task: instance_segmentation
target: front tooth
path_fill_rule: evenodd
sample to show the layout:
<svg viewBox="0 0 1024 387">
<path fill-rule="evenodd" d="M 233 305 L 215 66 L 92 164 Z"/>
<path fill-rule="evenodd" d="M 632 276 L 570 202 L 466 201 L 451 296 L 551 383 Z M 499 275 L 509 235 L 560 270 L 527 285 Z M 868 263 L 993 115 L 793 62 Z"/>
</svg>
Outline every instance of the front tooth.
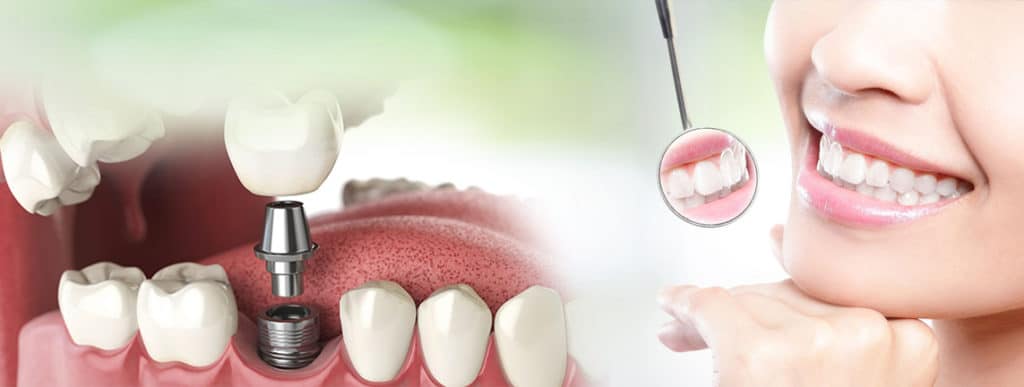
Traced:
<svg viewBox="0 0 1024 387">
<path fill-rule="evenodd" d="M 482 366 L 486 352 L 492 324 L 492 316 L 488 306 L 470 286 L 460 284 L 438 290 L 420 304 L 418 311 L 418 329 L 425 364 L 436 380 L 445 386 L 468 386 L 475 380 Z"/>
<path fill-rule="evenodd" d="M 242 184 L 250 191 L 258 195 L 271 196 L 293 195 L 311 192 L 317 189 L 327 177 L 337 160 L 343 127 L 340 109 L 334 96 L 328 92 L 311 91 L 293 104 L 283 96 L 275 94 L 235 99 L 228 108 L 224 125 L 226 146 L 230 160 Z"/>
<path fill-rule="evenodd" d="M 668 185 L 667 190 L 669 193 L 670 197 L 679 199 L 688 197 L 693 195 L 694 191 L 693 181 L 690 178 L 687 172 L 681 168 L 670 171 L 667 181 Z"/>
<path fill-rule="evenodd" d="M 890 188 L 888 185 L 884 187 L 879 187 L 875 189 L 874 196 L 877 199 L 886 202 L 896 202 L 898 193 Z"/>
<path fill-rule="evenodd" d="M 911 191 L 914 185 L 914 173 L 908 169 L 899 167 L 892 171 L 890 178 L 890 187 L 895 191 L 899 193 L 903 193 Z"/>
<path fill-rule="evenodd" d="M 900 195 L 898 199 L 898 203 L 904 206 L 910 206 L 917 205 L 920 197 L 918 192 L 914 191 L 908 191 Z"/>
<path fill-rule="evenodd" d="M 889 164 L 880 160 L 873 160 L 868 170 L 866 176 L 866 183 L 871 186 L 876 187 L 884 187 L 889 185 Z"/>
<path fill-rule="evenodd" d="M 957 193 L 957 182 L 955 178 L 948 177 L 942 179 L 937 182 L 936 187 L 936 193 L 944 197 L 950 197 Z"/>
<path fill-rule="evenodd" d="M 187 262 L 172 265 L 160 270 L 150 279 L 140 285 L 138 300 L 138 325 L 143 344 L 152 359 L 159 362 L 179 361 L 195 367 L 203 367 L 214 363 L 222 356 L 237 328 L 237 305 L 226 273 L 220 265 L 207 266 Z"/>
<path fill-rule="evenodd" d="M 686 198 L 683 200 L 684 209 L 692 208 L 695 207 L 700 206 L 706 203 L 706 199 L 705 196 L 697 194 Z"/>
<path fill-rule="evenodd" d="M 495 341 L 501 365 L 509 384 L 522 387 L 547 386 L 561 386 L 565 375 L 567 360 L 567 347 L 566 324 L 562 301 L 558 293 L 551 289 L 538 286 L 533 286 L 509 300 L 499 308 L 495 316 Z"/>
<path fill-rule="evenodd" d="M 30 213 L 49 215 L 62 205 L 76 204 L 88 198 L 99 181 L 99 174 L 95 165 L 80 167 L 62 150 L 54 137 L 26 121 L 17 121 L 10 126 L 0 139 L 0 158 L 9 188 L 17 202 Z"/>
<path fill-rule="evenodd" d="M 719 168 L 724 181 L 724 186 L 730 186 L 738 182 L 738 178 L 734 181 L 733 179 L 734 175 L 734 171 L 739 172 L 734 165 L 734 157 L 732 149 L 727 149 L 719 156 Z"/>
<path fill-rule="evenodd" d="M 416 318 L 416 307 L 412 298 L 400 285 L 389 281 L 370 281 L 355 289 L 346 292 L 340 299 L 340 317 L 344 344 L 354 368 L 362 378 L 372 382 L 386 382 L 396 378 L 406 358 L 412 337 Z"/>
<path fill-rule="evenodd" d="M 720 190 L 724 185 L 724 179 L 718 167 L 710 161 L 701 161 L 695 166 L 694 173 L 695 189 L 700 195 L 707 196 Z"/>
<path fill-rule="evenodd" d="M 934 175 L 927 174 L 916 177 L 914 184 L 914 189 L 922 194 L 929 194 L 935 191 L 937 183 Z"/>
<path fill-rule="evenodd" d="M 842 180 L 853 185 L 857 185 L 863 182 L 865 178 L 867 163 L 863 155 L 853 153 L 847 156 L 840 166 L 839 175 Z"/>
<path fill-rule="evenodd" d="M 838 176 L 839 170 L 841 166 L 842 162 L 844 158 L 844 153 L 842 148 L 840 144 L 836 142 L 831 142 L 828 156 L 829 160 L 826 166 L 826 172 L 833 176 Z"/>
<path fill-rule="evenodd" d="M 69 270 L 64 272 L 60 279 L 58 291 L 58 302 L 60 311 L 72 341 L 79 345 L 92 346 L 106 350 L 111 350 L 123 347 L 135 336 L 137 329 L 136 302 L 139 285 L 146 277 L 140 269 L 133 267 L 124 267 L 108 262 L 98 262 L 79 271 Z"/>
<path fill-rule="evenodd" d="M 826 169 L 825 166 L 829 159 L 829 155 L 828 152 L 830 148 L 830 144 L 827 136 L 822 135 L 819 142 L 819 151 L 817 167 L 819 173 L 826 173 Z"/>
<path fill-rule="evenodd" d="M 108 162 L 120 162 L 132 159 L 144 153 L 154 141 L 164 136 L 165 132 L 164 124 L 160 115 L 151 109 L 141 107 L 96 91 L 96 87 L 67 87 L 66 83 L 61 83 L 59 88 L 46 86 L 43 91 L 43 102 L 50 125 L 57 140 L 72 160 L 81 166 L 89 166 L 97 161 Z"/>
</svg>

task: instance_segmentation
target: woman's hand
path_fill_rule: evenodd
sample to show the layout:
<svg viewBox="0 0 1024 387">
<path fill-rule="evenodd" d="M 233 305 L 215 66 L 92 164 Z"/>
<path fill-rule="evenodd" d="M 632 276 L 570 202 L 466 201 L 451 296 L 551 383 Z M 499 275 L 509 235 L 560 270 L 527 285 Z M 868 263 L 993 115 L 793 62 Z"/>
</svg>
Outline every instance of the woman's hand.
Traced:
<svg viewBox="0 0 1024 387">
<path fill-rule="evenodd" d="M 938 346 L 930 327 L 917 319 L 889 319 L 874 310 L 830 305 L 807 296 L 790 281 L 780 283 L 740 287 L 731 289 L 680 286 L 667 289 L 658 297 L 662 307 L 674 320 L 665 325 L 659 336 L 664 346 L 679 352 L 711 348 L 716 372 L 715 387 L 768 386 L 932 387 L 937 376 Z"/>
</svg>

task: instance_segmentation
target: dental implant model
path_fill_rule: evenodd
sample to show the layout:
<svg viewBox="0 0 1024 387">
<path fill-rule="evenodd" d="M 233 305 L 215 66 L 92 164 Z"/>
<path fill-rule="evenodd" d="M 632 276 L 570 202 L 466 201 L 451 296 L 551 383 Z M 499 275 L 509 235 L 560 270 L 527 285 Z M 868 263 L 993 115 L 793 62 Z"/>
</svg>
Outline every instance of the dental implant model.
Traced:
<svg viewBox="0 0 1024 387">
<path fill-rule="evenodd" d="M 311 241 L 307 219 L 301 203 L 296 201 L 277 201 L 266 205 L 263 236 L 260 243 L 254 247 L 255 256 L 265 261 L 267 271 L 271 274 L 273 295 L 280 297 L 294 297 L 303 294 L 303 272 L 305 268 L 305 261 L 311 257 L 319 245 Z M 311 307 L 299 304 L 282 304 L 271 307 L 258 317 L 259 341 L 258 349 L 260 357 L 271 366 L 284 369 L 302 368 L 312 362 L 320 352 L 319 336 L 320 326 L 318 312 Z"/>
</svg>

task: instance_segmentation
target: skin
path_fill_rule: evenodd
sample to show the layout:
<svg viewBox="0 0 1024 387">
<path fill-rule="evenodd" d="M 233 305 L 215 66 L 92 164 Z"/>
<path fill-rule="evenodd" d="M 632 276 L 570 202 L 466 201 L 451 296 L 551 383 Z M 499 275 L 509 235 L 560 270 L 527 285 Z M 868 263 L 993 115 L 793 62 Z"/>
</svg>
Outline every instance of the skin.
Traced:
<svg viewBox="0 0 1024 387">
<path fill-rule="evenodd" d="M 972 184 L 975 190 L 932 216 L 899 225 L 874 227 L 844 225 L 827 219 L 808 207 L 793 188 L 788 223 L 773 230 L 777 257 L 792 278 L 789 282 L 728 290 L 669 288 L 660 301 L 675 320 L 662 331 L 662 340 L 673 350 L 693 350 L 709 346 L 716 357 L 720 386 L 741 385 L 752 376 L 763 385 L 832 385 L 856 382 L 852 375 L 873 375 L 858 386 L 912 385 L 917 386 L 1015 385 L 1024 377 L 1024 270 L 1024 246 L 1019 241 L 1020 197 L 1024 197 L 1024 180 L 1018 177 L 1024 165 L 1024 133 L 1018 126 L 1024 119 L 1018 98 L 1024 86 L 1024 44 L 1013 38 L 1023 32 L 1024 3 L 1011 1 L 815 1 L 777 1 L 772 8 L 766 34 L 766 53 L 791 145 L 794 181 L 803 159 L 810 130 L 804 114 L 822 113 L 843 126 L 868 134 L 931 163 Z M 787 325 L 810 327 L 811 333 L 794 333 Z M 841 353 L 845 360 L 841 367 L 829 362 Z M 916 318 L 935 319 L 931 330 Z"/>
</svg>

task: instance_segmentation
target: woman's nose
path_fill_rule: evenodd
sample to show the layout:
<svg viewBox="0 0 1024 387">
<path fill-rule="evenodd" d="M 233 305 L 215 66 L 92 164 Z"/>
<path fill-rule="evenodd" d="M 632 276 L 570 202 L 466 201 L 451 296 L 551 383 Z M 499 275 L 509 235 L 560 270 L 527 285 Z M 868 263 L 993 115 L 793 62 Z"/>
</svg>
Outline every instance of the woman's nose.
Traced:
<svg viewBox="0 0 1024 387">
<path fill-rule="evenodd" d="M 825 81 L 839 92 L 850 95 L 858 95 L 873 91 L 886 93 L 907 103 L 920 104 L 929 98 L 937 86 L 937 77 L 921 29 L 915 28 L 922 21 L 920 13 L 911 9 L 881 2 L 875 2 L 853 11 L 834 29 L 819 39 L 813 47 L 811 57 L 813 65 Z"/>
</svg>

